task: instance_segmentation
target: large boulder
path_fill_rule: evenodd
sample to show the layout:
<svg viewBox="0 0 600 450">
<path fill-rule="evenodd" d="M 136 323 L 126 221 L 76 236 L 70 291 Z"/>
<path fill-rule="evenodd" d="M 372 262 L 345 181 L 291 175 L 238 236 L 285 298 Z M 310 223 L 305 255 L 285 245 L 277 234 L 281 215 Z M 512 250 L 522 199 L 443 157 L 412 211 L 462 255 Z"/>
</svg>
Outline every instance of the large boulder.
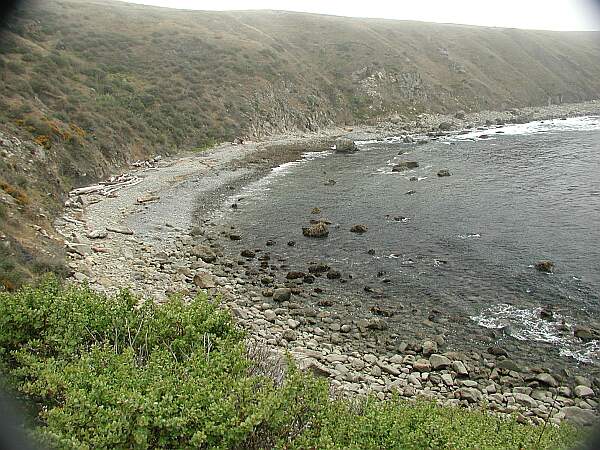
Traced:
<svg viewBox="0 0 600 450">
<path fill-rule="evenodd" d="M 429 361 L 433 370 L 438 370 L 443 369 L 448 367 L 452 364 L 451 363 L 450 359 L 442 355 L 436 354 L 432 354 L 429 359 Z"/>
<path fill-rule="evenodd" d="M 303 227 L 302 229 L 303 235 L 307 237 L 318 238 L 327 237 L 329 233 L 328 225 L 323 222 L 319 222 L 308 227 Z"/>
<path fill-rule="evenodd" d="M 553 271 L 554 266 L 554 262 L 553 262 L 549 260 L 544 260 L 536 262 L 534 266 L 538 271 L 546 273 L 552 273 Z"/>
<path fill-rule="evenodd" d="M 345 153 L 350 153 L 358 151 L 358 148 L 356 144 L 353 140 L 345 138 L 340 138 L 335 141 L 335 150 L 336 152 Z"/>
<path fill-rule="evenodd" d="M 589 426 L 594 424 L 597 422 L 598 418 L 592 410 L 583 409 L 575 406 L 561 408 L 561 412 L 565 414 L 565 420 L 573 424 L 581 426 Z"/>
<path fill-rule="evenodd" d="M 203 261 L 207 263 L 212 263 L 216 261 L 217 257 L 210 247 L 202 245 L 195 245 L 191 250 L 191 255 L 195 256 Z"/>
</svg>

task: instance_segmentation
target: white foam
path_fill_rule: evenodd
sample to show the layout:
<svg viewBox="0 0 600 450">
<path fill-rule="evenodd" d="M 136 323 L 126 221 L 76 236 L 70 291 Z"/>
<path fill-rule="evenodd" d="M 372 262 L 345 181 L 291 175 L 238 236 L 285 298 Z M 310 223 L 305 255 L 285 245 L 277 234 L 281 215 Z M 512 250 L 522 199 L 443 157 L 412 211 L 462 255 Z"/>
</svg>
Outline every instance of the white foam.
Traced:
<svg viewBox="0 0 600 450">
<path fill-rule="evenodd" d="M 564 119 L 557 119 L 542 121 L 537 121 L 521 124 L 513 124 L 485 130 L 475 130 L 465 134 L 459 134 L 450 136 L 444 139 L 449 141 L 482 140 L 491 140 L 495 137 L 503 135 L 526 135 L 544 132 L 549 133 L 571 131 L 587 131 L 600 130 L 600 116 L 586 116 L 582 117 L 576 117 Z M 479 138 L 483 135 L 488 136 L 485 138 Z"/>
<path fill-rule="evenodd" d="M 535 341 L 547 343 L 559 347 L 561 355 L 570 357 L 581 362 L 590 362 L 600 357 L 600 341 L 594 341 L 584 344 L 569 331 L 572 326 L 572 319 L 568 317 L 555 313 L 552 321 L 540 318 L 541 308 L 527 309 L 518 308 L 507 304 L 498 304 L 486 309 L 479 314 L 470 318 L 483 328 L 498 329 L 509 327 L 509 335 L 520 341 Z"/>
</svg>

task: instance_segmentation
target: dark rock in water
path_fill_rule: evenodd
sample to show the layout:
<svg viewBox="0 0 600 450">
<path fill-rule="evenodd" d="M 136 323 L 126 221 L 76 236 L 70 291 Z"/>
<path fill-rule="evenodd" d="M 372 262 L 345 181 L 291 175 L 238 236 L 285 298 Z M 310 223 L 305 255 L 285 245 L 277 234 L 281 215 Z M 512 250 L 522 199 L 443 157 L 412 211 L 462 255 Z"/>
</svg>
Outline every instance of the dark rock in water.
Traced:
<svg viewBox="0 0 600 450">
<path fill-rule="evenodd" d="M 327 275 L 326 275 L 328 279 L 337 279 L 341 278 L 341 272 L 331 269 L 327 272 Z"/>
<path fill-rule="evenodd" d="M 345 153 L 350 153 L 358 151 L 358 148 L 355 142 L 350 139 L 340 138 L 335 141 L 335 150 L 336 152 Z"/>
<path fill-rule="evenodd" d="M 329 231 L 327 224 L 322 222 L 320 222 L 308 227 L 303 227 L 302 229 L 303 235 L 307 237 L 317 238 L 328 237 Z"/>
<path fill-rule="evenodd" d="M 428 140 L 426 139 L 420 139 L 422 140 L 418 140 L 417 143 L 419 145 L 424 145 L 428 143 Z"/>
<path fill-rule="evenodd" d="M 279 288 L 274 290 L 272 296 L 274 301 L 278 302 L 282 302 L 290 300 L 292 291 L 288 288 Z"/>
<path fill-rule="evenodd" d="M 366 252 L 370 255 L 375 255 L 376 253 L 377 252 L 373 249 L 370 249 Z"/>
<path fill-rule="evenodd" d="M 409 178 L 409 181 L 414 182 L 418 181 L 418 178 L 414 176 L 413 176 Z"/>
<path fill-rule="evenodd" d="M 323 184 L 326 186 L 332 186 L 336 184 L 336 181 L 334 179 L 330 179 Z"/>
<path fill-rule="evenodd" d="M 376 295 L 377 296 L 383 296 L 383 291 L 377 288 L 374 288 L 370 286 L 365 286 L 364 289 L 365 292 Z"/>
<path fill-rule="evenodd" d="M 311 214 L 319 214 L 321 213 L 321 209 L 317 207 L 315 207 L 311 210 Z"/>
<path fill-rule="evenodd" d="M 453 124 L 449 122 L 443 122 L 439 124 L 438 128 L 443 131 L 448 131 L 452 129 Z"/>
<path fill-rule="evenodd" d="M 242 250 L 240 254 L 242 257 L 251 259 L 255 257 L 256 255 L 256 253 L 255 252 L 251 250 L 245 249 L 246 250 Z"/>
<path fill-rule="evenodd" d="M 303 277 L 303 282 L 306 283 L 311 284 L 315 282 L 315 277 L 312 275 L 311 275 L 308 274 Z"/>
<path fill-rule="evenodd" d="M 477 137 L 481 139 L 485 139 L 489 138 L 489 135 L 485 134 L 482 134 Z"/>
<path fill-rule="evenodd" d="M 414 139 L 410 136 L 408 135 L 403 137 L 402 142 L 406 144 L 414 143 Z"/>
<path fill-rule="evenodd" d="M 366 225 L 360 224 L 356 224 L 351 227 L 350 231 L 354 233 L 363 233 L 367 232 L 368 228 Z"/>
<path fill-rule="evenodd" d="M 460 120 L 464 120 L 465 118 L 465 112 L 463 111 L 459 111 L 455 114 L 455 118 Z"/>
<path fill-rule="evenodd" d="M 554 320 L 554 315 L 553 311 L 549 308 L 547 307 L 545 307 L 541 309 L 540 313 L 540 317 L 545 320 L 551 321 Z"/>
<path fill-rule="evenodd" d="M 309 273 L 317 274 L 321 274 L 330 270 L 330 266 L 325 263 L 321 262 L 317 262 L 319 263 L 313 263 L 309 265 L 308 269 Z"/>
<path fill-rule="evenodd" d="M 229 237 L 232 241 L 237 241 L 241 240 L 241 236 L 238 234 L 230 234 Z"/>
<path fill-rule="evenodd" d="M 493 346 L 488 348 L 488 353 L 489 353 L 495 356 L 501 356 L 508 357 L 508 353 L 504 348 L 496 346 Z"/>
<path fill-rule="evenodd" d="M 593 340 L 597 338 L 596 337 L 590 328 L 582 326 L 575 326 L 573 332 L 574 336 L 580 339 L 585 342 L 588 342 Z"/>
<path fill-rule="evenodd" d="M 404 161 L 397 164 L 392 167 L 392 172 L 399 172 L 404 171 L 410 169 L 419 167 L 419 163 L 415 161 Z"/>
<path fill-rule="evenodd" d="M 405 193 L 407 195 L 412 195 L 416 193 L 416 191 L 414 190 L 410 190 Z"/>
<path fill-rule="evenodd" d="M 538 271 L 548 273 L 552 273 L 555 263 L 549 260 L 544 260 L 536 262 L 534 266 Z"/>
<path fill-rule="evenodd" d="M 287 245 L 291 247 L 294 247 L 296 244 L 296 242 L 294 241 L 288 241 Z"/>
<path fill-rule="evenodd" d="M 238 204 L 237 203 L 233 203 L 231 206 L 232 209 L 236 209 L 238 208 Z"/>
<path fill-rule="evenodd" d="M 395 313 L 390 309 L 376 305 L 374 305 L 374 306 L 370 308 L 370 310 L 373 314 L 378 315 L 384 317 L 393 317 Z"/>
<path fill-rule="evenodd" d="M 267 240 L 266 245 L 267 246 L 273 246 L 277 243 L 273 240 Z"/>
<path fill-rule="evenodd" d="M 296 271 L 291 271 L 287 273 L 286 278 L 290 280 L 300 279 L 301 278 L 305 277 L 306 274 L 304 272 Z"/>
<path fill-rule="evenodd" d="M 438 171 L 437 176 L 440 177 L 447 177 L 451 176 L 451 175 L 448 169 L 442 169 Z"/>
</svg>

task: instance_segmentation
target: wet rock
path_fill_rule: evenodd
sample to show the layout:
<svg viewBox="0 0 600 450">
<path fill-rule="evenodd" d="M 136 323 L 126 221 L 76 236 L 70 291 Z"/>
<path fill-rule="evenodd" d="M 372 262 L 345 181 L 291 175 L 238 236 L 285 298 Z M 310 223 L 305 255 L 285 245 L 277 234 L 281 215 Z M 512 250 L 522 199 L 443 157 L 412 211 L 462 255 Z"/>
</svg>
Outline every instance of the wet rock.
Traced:
<svg viewBox="0 0 600 450">
<path fill-rule="evenodd" d="M 212 275 L 209 272 L 203 271 L 202 272 L 198 272 L 194 275 L 193 282 L 196 286 L 202 289 L 206 289 L 215 288 L 216 284 Z"/>
<path fill-rule="evenodd" d="M 241 236 L 238 234 L 230 233 L 229 236 L 230 240 L 234 241 L 238 241 L 241 240 Z"/>
<path fill-rule="evenodd" d="M 438 177 L 447 177 L 451 176 L 451 175 L 448 169 L 442 169 L 438 171 L 437 174 Z"/>
<path fill-rule="evenodd" d="M 319 222 L 308 227 L 303 227 L 302 230 L 304 236 L 314 238 L 319 238 L 328 237 L 329 231 L 327 224 L 323 222 Z"/>
<path fill-rule="evenodd" d="M 378 305 L 375 305 L 369 309 L 374 314 L 384 317 L 393 317 L 395 312 L 388 308 L 383 307 Z"/>
<path fill-rule="evenodd" d="M 392 172 L 400 172 L 419 167 L 419 163 L 415 161 L 402 161 L 392 167 Z"/>
<path fill-rule="evenodd" d="M 415 176 L 413 176 L 409 178 L 409 181 L 413 182 L 417 182 L 418 180 L 419 179 Z"/>
<path fill-rule="evenodd" d="M 272 296 L 274 301 L 278 302 L 282 302 L 289 301 L 291 297 L 291 289 L 287 288 L 279 288 L 274 290 L 273 289 L 273 294 Z"/>
<path fill-rule="evenodd" d="M 583 326 L 575 326 L 573 332 L 574 336 L 580 339 L 585 342 L 588 342 L 593 340 L 596 338 L 593 333 L 591 329 Z"/>
<path fill-rule="evenodd" d="M 319 263 L 313 263 L 309 264 L 308 271 L 309 273 L 316 274 L 321 274 L 326 272 L 330 270 L 330 266 L 325 263 L 321 262 L 317 262 Z"/>
<path fill-rule="evenodd" d="M 573 393 L 574 391 L 575 396 L 579 398 L 584 398 L 593 397 L 594 395 L 594 391 L 589 387 L 581 385 L 575 387 Z"/>
<path fill-rule="evenodd" d="M 307 275 L 303 272 L 297 271 L 291 271 L 287 273 L 286 278 L 290 280 L 293 280 L 302 278 L 306 276 Z"/>
<path fill-rule="evenodd" d="M 315 277 L 312 275 L 308 274 L 303 277 L 303 282 L 306 283 L 311 284 L 315 282 Z"/>
<path fill-rule="evenodd" d="M 276 242 L 273 240 L 270 239 L 266 241 L 265 245 L 268 246 L 272 246 L 276 245 Z"/>
<path fill-rule="evenodd" d="M 448 131 L 452 129 L 453 125 L 451 122 L 443 122 L 439 124 L 438 129 L 444 131 Z"/>
<path fill-rule="evenodd" d="M 407 195 L 412 195 L 416 194 L 416 191 L 414 190 L 410 190 L 405 193 Z"/>
<path fill-rule="evenodd" d="M 340 138 L 335 140 L 335 146 L 334 150 L 337 152 L 342 153 L 352 153 L 358 151 L 358 148 L 356 144 L 353 140 L 344 138 Z"/>
<path fill-rule="evenodd" d="M 376 253 L 377 252 L 373 249 L 369 249 L 367 252 L 367 254 L 371 255 L 375 255 Z"/>
<path fill-rule="evenodd" d="M 361 234 L 367 232 L 368 228 L 366 225 L 362 224 L 356 224 L 351 227 L 350 231 L 354 233 L 358 233 Z"/>
<path fill-rule="evenodd" d="M 434 354 L 430 356 L 429 361 L 433 370 L 440 370 L 449 367 L 451 364 L 451 360 L 446 357 L 442 355 L 436 354 Z"/>
<path fill-rule="evenodd" d="M 338 271 L 333 269 L 331 269 L 327 272 L 326 276 L 327 278 L 332 280 L 341 278 L 341 272 Z"/>
<path fill-rule="evenodd" d="M 315 207 L 311 210 L 311 214 L 319 214 L 321 213 L 321 209 L 317 207 Z"/>
<path fill-rule="evenodd" d="M 336 181 L 334 179 L 330 179 L 323 184 L 326 186 L 332 186 L 336 184 Z"/>
<path fill-rule="evenodd" d="M 493 346 L 488 348 L 488 353 L 489 353 L 495 356 L 503 356 L 508 357 L 508 353 L 504 348 L 496 346 Z"/>
<path fill-rule="evenodd" d="M 554 314 L 552 310 L 549 307 L 545 307 L 540 310 L 540 318 L 550 321 L 554 320 Z"/>
<path fill-rule="evenodd" d="M 534 266 L 536 270 L 546 273 L 552 273 L 555 265 L 553 261 L 547 260 L 542 260 L 537 262 L 536 262 Z"/>
<path fill-rule="evenodd" d="M 294 247 L 296 244 L 296 242 L 294 241 L 288 241 L 287 245 L 291 247 Z"/>
<path fill-rule="evenodd" d="M 254 251 L 247 249 L 245 249 L 241 251 L 240 255 L 245 258 L 251 259 L 255 258 L 256 254 Z"/>
</svg>

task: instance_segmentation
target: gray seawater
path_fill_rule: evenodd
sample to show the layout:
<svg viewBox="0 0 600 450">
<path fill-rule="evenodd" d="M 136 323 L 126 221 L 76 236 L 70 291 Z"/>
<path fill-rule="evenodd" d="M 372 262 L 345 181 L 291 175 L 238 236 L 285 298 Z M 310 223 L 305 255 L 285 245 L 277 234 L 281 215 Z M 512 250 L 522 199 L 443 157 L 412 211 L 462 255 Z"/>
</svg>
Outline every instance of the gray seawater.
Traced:
<svg viewBox="0 0 600 450">
<path fill-rule="evenodd" d="M 306 155 L 306 160 L 284 165 L 227 202 L 243 198 L 237 211 L 224 210 L 221 219 L 235 225 L 244 237 L 243 247 L 262 247 L 268 238 L 277 241 L 277 254 L 298 262 L 298 269 L 308 261 L 326 260 L 344 273 L 354 274 L 353 282 L 339 286 L 340 291 L 364 297 L 364 303 L 372 302 L 364 293 L 365 284 L 384 290 L 387 304 L 411 302 L 465 319 L 453 332 L 465 340 L 485 330 L 506 328 L 507 338 L 539 354 L 540 362 L 548 348 L 563 359 L 597 365 L 600 355 L 600 342 L 582 343 L 560 327 L 562 320 L 568 325 L 594 325 L 600 321 L 600 117 L 588 117 L 526 124 L 456 135 L 420 146 L 401 143 L 399 139 L 359 143 L 360 151 L 346 156 L 332 152 Z M 316 216 L 333 222 L 327 239 L 304 239 L 300 229 Z M 550 259 L 556 263 L 555 274 L 538 273 L 531 265 L 540 259 Z M 419 161 L 418 169 L 393 174 L 390 167 L 403 160 Z M 551 307 L 555 314 L 554 322 L 540 319 L 540 308 Z M 356 223 L 368 225 L 368 232 L 359 236 L 348 231 Z M 435 174 L 446 167 L 453 176 L 440 178 Z M 321 208 L 321 215 L 310 214 L 314 207 Z M 336 185 L 324 186 L 328 179 L 336 179 Z M 291 240 L 298 242 L 294 248 L 284 244 Z M 491 137 L 478 139 L 484 133 Z"/>
</svg>

